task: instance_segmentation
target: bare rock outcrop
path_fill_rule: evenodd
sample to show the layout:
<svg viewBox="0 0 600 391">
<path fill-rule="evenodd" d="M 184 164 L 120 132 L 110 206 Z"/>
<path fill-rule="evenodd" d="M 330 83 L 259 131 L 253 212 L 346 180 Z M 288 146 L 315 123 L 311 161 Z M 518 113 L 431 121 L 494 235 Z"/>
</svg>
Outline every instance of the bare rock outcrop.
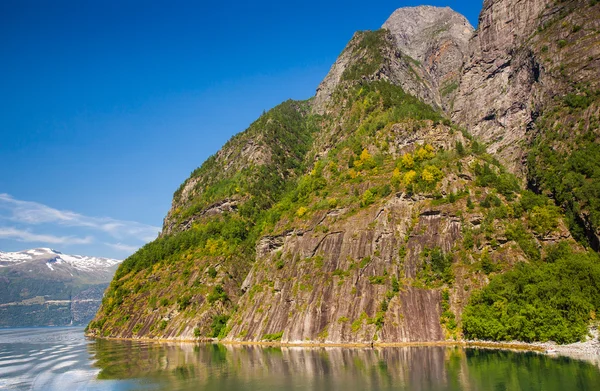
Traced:
<svg viewBox="0 0 600 391">
<path fill-rule="evenodd" d="M 382 27 L 390 31 L 396 40 L 398 48 L 421 64 L 436 92 L 436 104 L 448 111 L 458 85 L 461 69 L 470 39 L 475 31 L 465 17 L 457 13 L 448 7 L 419 6 L 402 8 L 395 11 Z"/>
<path fill-rule="evenodd" d="M 597 89 L 600 80 L 597 59 L 600 51 L 597 29 L 599 24 L 597 16 L 598 8 L 588 1 L 575 0 L 556 2 L 548 0 L 485 0 L 479 20 L 479 27 L 470 41 L 459 89 L 452 112 L 452 119 L 466 127 L 473 134 L 489 144 L 488 150 L 496 155 L 513 173 L 524 177 L 527 170 L 525 160 L 531 140 L 536 136 L 536 119 L 555 104 L 555 100 L 569 93 L 579 93 L 576 87 L 586 85 L 592 90 Z"/>
<path fill-rule="evenodd" d="M 378 342 L 411 342 L 445 340 L 445 334 L 440 324 L 440 291 L 414 287 L 407 283 L 401 290 L 399 295 L 390 300 L 385 325 L 380 331 L 377 319 L 380 304 L 390 287 L 379 280 L 389 280 L 388 275 L 403 281 L 414 278 L 422 262 L 420 255 L 424 247 L 437 246 L 449 249 L 460 236 L 460 225 L 446 215 L 420 216 L 416 227 L 411 226 L 411 215 L 419 216 L 418 208 L 423 204 L 400 196 L 391 199 L 383 205 L 369 209 L 349 219 L 336 223 L 335 217 L 328 217 L 321 224 L 331 225 L 328 233 L 319 233 L 311 229 L 305 232 L 291 232 L 277 238 L 269 238 L 269 243 L 277 243 L 274 247 L 259 243 L 262 254 L 245 283 L 247 292 L 240 302 L 240 311 L 237 315 L 244 322 L 234 323 L 228 338 L 241 341 L 262 341 L 266 336 L 284 332 L 282 342 L 292 343 L 319 342 L 342 343 L 370 343 L 376 334 Z M 408 251 L 405 259 L 398 258 L 398 249 L 408 236 L 407 245 Z M 280 269 L 275 265 L 280 258 L 283 262 Z M 274 248 L 269 254 L 265 248 Z"/>
</svg>

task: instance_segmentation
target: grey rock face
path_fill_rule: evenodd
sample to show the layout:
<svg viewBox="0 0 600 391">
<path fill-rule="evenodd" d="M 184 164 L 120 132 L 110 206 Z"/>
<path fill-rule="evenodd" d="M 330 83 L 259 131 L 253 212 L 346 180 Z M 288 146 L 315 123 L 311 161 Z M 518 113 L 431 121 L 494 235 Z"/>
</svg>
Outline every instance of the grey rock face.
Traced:
<svg viewBox="0 0 600 391">
<path fill-rule="evenodd" d="M 600 55 L 598 7 L 587 1 L 573 0 L 556 2 L 548 0 L 486 0 L 480 16 L 478 29 L 469 44 L 469 50 L 451 118 L 488 144 L 488 150 L 496 155 L 513 173 L 525 177 L 526 171 L 525 156 L 532 140 L 537 136 L 536 119 L 546 111 L 551 110 L 556 101 L 569 93 L 577 93 L 577 85 L 587 85 L 591 91 L 599 89 L 600 74 L 598 60 Z M 592 115 L 589 111 L 584 117 Z"/>
<path fill-rule="evenodd" d="M 394 37 L 398 48 L 421 64 L 436 92 L 436 104 L 446 110 L 450 107 L 460 76 L 460 72 L 469 41 L 475 31 L 466 18 L 447 7 L 443 8 L 428 6 L 400 8 L 394 12 L 382 27 L 390 31 Z"/>
<path fill-rule="evenodd" d="M 479 20 L 479 27 L 469 44 L 469 53 L 465 63 L 462 77 L 452 116 L 454 120 L 466 126 L 471 132 L 489 144 L 489 151 L 498 155 L 510 170 L 518 174 L 523 171 L 522 161 L 527 130 L 532 128 L 535 117 L 533 108 L 534 94 L 532 90 L 539 77 L 539 66 L 526 42 L 539 25 L 538 18 L 550 0 L 486 0 Z"/>
<path fill-rule="evenodd" d="M 317 88 L 315 97 L 313 103 L 313 111 L 321 114 L 325 113 L 327 104 L 329 101 L 336 88 L 340 82 L 345 69 L 347 68 L 351 61 L 351 51 L 346 48 L 340 55 L 336 61 L 332 66 L 329 72 Z"/>
</svg>

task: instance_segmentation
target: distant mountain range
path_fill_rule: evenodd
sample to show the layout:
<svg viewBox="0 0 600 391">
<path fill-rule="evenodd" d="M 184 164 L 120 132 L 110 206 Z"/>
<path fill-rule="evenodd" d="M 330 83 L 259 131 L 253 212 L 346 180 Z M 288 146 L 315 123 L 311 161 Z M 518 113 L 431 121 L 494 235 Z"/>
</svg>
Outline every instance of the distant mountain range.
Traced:
<svg viewBox="0 0 600 391">
<path fill-rule="evenodd" d="M 0 327 L 85 325 L 92 318 L 100 304 L 104 291 L 121 261 L 119 260 L 77 255 L 68 255 L 49 248 L 39 248 L 16 252 L 0 252 Z"/>
</svg>

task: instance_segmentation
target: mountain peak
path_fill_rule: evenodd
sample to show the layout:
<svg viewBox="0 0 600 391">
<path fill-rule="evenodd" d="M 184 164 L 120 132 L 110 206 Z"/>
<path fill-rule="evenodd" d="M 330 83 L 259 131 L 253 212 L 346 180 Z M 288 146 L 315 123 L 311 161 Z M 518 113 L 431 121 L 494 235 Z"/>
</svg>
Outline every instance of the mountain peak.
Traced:
<svg viewBox="0 0 600 391">
<path fill-rule="evenodd" d="M 23 253 L 34 255 L 55 254 L 62 254 L 62 253 L 53 249 L 49 248 L 37 248 L 33 249 L 21 251 Z"/>
<path fill-rule="evenodd" d="M 352 79 L 356 80 L 365 79 L 384 79 L 402 87 L 405 91 L 417 97 L 426 103 L 444 110 L 448 112 L 459 82 L 460 72 L 468 47 L 469 41 L 475 31 L 466 18 L 448 7 L 418 6 L 397 9 L 387 20 L 379 31 L 371 32 L 357 32 L 341 54 L 319 86 L 313 105 L 313 111 L 322 114 L 326 112 L 329 101 L 339 84 L 346 80 L 345 75 L 351 70 L 358 70 Z"/>
<path fill-rule="evenodd" d="M 420 63 L 427 74 L 434 91 L 439 94 L 436 101 L 446 112 L 451 106 L 460 77 L 460 71 L 468 50 L 469 42 L 475 31 L 473 27 L 465 17 L 448 7 L 420 6 L 396 9 L 382 27 L 391 33 L 399 50 Z"/>
<path fill-rule="evenodd" d="M 392 14 L 382 26 L 396 35 L 404 34 L 408 39 L 413 39 L 422 32 L 434 28 L 433 32 L 441 33 L 450 31 L 458 38 L 465 41 L 469 40 L 475 30 L 464 16 L 448 7 L 421 6 L 415 7 L 405 7 L 395 10 Z M 444 25 L 448 25 L 449 29 L 443 29 Z"/>
<path fill-rule="evenodd" d="M 390 31 L 395 38 L 401 50 L 415 59 L 421 61 L 426 60 L 427 56 L 434 48 L 439 47 L 442 41 L 448 41 L 459 47 L 466 47 L 475 30 L 464 16 L 447 7 L 419 6 L 415 7 L 398 8 L 381 27 Z"/>
</svg>

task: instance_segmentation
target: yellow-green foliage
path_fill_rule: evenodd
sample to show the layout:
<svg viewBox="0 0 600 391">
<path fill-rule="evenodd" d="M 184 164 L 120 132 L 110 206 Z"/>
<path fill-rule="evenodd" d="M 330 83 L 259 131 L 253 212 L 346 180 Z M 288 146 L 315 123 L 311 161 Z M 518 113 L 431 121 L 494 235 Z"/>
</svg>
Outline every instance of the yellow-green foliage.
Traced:
<svg viewBox="0 0 600 391">
<path fill-rule="evenodd" d="M 297 210 L 296 214 L 298 217 L 302 217 L 307 213 L 308 209 L 305 207 L 301 207 Z"/>
<path fill-rule="evenodd" d="M 412 169 L 414 166 L 414 159 L 411 153 L 405 153 L 402 157 L 400 164 L 401 167 L 405 169 Z"/>
</svg>

